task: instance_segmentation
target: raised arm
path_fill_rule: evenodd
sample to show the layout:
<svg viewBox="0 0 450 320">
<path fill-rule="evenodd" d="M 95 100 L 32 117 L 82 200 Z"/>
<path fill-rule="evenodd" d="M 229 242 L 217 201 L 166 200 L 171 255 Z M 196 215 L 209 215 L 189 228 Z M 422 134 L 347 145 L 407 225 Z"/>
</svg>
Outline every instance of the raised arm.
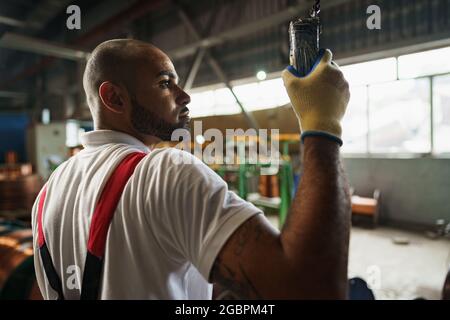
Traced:
<svg viewBox="0 0 450 320">
<path fill-rule="evenodd" d="M 339 157 L 340 137 L 341 133 L 340 121 L 345 111 L 349 98 L 348 85 L 337 67 L 331 61 L 331 53 L 327 50 L 324 54 L 320 63 L 314 72 L 305 78 L 298 78 L 287 70 L 282 75 L 294 109 L 300 121 L 304 146 L 304 166 L 301 183 L 294 199 L 285 225 L 281 233 L 270 225 L 263 216 L 256 216 L 243 223 L 229 239 L 219 254 L 210 275 L 212 281 L 226 291 L 220 295 L 228 298 L 269 299 L 345 299 L 347 295 L 347 271 L 350 216 L 350 204 L 348 188 Z"/>
</svg>

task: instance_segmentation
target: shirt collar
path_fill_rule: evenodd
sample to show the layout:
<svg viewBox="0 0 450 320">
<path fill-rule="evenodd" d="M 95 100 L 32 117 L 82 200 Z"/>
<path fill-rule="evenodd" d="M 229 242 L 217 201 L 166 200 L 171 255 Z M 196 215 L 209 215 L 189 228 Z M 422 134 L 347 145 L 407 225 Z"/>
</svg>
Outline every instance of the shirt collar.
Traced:
<svg viewBox="0 0 450 320">
<path fill-rule="evenodd" d="M 87 148 L 92 147 L 97 147 L 112 143 L 119 144 L 125 144 L 135 146 L 143 149 L 148 152 L 151 150 L 142 142 L 136 138 L 128 134 L 122 132 L 110 130 L 94 130 L 81 135 L 81 140 L 83 147 Z"/>
</svg>

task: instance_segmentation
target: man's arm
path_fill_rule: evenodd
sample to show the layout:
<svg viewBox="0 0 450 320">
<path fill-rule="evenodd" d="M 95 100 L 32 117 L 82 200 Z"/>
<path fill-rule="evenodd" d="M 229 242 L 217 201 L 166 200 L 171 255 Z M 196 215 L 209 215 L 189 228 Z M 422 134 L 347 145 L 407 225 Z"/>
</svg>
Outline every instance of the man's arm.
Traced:
<svg viewBox="0 0 450 320">
<path fill-rule="evenodd" d="M 320 137 L 310 137 L 305 140 L 304 172 L 298 192 L 295 197 L 286 223 L 281 234 L 270 225 L 265 218 L 259 215 L 248 220 L 233 234 L 222 249 L 211 272 L 211 280 L 230 292 L 224 296 L 235 298 L 264 299 L 280 298 L 293 299 L 317 298 L 340 299 L 346 298 L 348 249 L 350 218 L 350 205 L 348 189 L 339 159 L 339 147 L 336 143 Z"/>
<path fill-rule="evenodd" d="M 228 291 L 227 297 L 257 299 L 345 299 L 347 295 L 347 271 L 350 216 L 350 200 L 348 188 L 339 157 L 339 145 L 337 141 L 323 136 L 311 134 L 304 138 L 304 169 L 299 189 L 294 199 L 285 225 L 281 233 L 270 225 L 266 218 L 260 215 L 251 218 L 240 226 L 223 247 L 216 260 L 210 275 L 212 283 L 216 283 Z M 334 72 L 327 79 L 338 77 L 343 79 L 342 74 Z M 343 95 L 348 95 L 348 87 L 344 85 L 341 89 Z"/>
</svg>

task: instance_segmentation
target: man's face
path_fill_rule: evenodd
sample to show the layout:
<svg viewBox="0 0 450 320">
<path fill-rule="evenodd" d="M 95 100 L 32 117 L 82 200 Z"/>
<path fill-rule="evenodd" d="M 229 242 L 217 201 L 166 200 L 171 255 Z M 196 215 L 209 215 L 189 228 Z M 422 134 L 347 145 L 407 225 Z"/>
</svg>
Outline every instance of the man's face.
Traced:
<svg viewBox="0 0 450 320">
<path fill-rule="evenodd" d="M 171 61 L 163 52 L 152 50 L 147 60 L 143 62 L 142 68 L 138 70 L 138 76 L 134 93 L 131 92 L 131 111 L 130 116 L 132 125 L 136 131 L 142 134 L 154 135 L 165 141 L 170 140 L 173 131 L 180 128 L 188 129 L 190 120 L 189 115 L 189 110 L 186 105 L 191 102 L 189 95 L 178 86 L 178 77 Z"/>
</svg>

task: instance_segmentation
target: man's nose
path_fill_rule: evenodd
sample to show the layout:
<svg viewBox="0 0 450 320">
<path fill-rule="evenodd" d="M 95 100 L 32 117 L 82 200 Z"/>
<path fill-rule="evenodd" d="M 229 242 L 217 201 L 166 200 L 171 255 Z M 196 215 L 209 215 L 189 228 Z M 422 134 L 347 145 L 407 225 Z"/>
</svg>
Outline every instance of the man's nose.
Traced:
<svg viewBox="0 0 450 320">
<path fill-rule="evenodd" d="M 184 90 L 180 88 L 180 91 L 176 100 L 177 104 L 182 105 L 186 105 L 190 103 L 191 102 L 191 98 L 190 97 Z"/>
</svg>

